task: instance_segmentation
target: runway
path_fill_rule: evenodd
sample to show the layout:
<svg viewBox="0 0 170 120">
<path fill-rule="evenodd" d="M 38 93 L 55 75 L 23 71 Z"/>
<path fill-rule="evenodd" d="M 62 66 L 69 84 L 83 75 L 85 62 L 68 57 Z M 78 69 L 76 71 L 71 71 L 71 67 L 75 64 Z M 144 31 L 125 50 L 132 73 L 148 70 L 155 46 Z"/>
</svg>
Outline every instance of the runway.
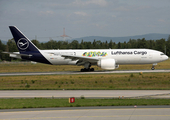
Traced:
<svg viewBox="0 0 170 120">
<path fill-rule="evenodd" d="M 117 98 L 121 97 L 126 98 L 137 98 L 135 99 L 142 98 L 162 98 L 169 99 L 170 97 L 170 90 L 0 90 L 0 98 L 37 98 L 65 98 L 74 97 L 79 98 L 83 96 L 83 97 L 88 98 L 94 98 L 92 99 L 99 98 Z"/>
<path fill-rule="evenodd" d="M 26 75 L 24 76 L 35 75 L 59 75 L 74 74 L 107 74 L 118 73 L 116 74 L 123 73 L 141 73 L 139 72 L 148 73 L 157 73 L 166 72 L 170 72 L 169 68 L 168 70 L 122 70 L 124 71 L 120 70 L 122 71 L 116 70 L 118 71 L 114 70 L 116 71 L 100 71 L 88 72 L 72 71 L 56 72 L 34 72 L 20 73 L 22 72 L 18 73 L 0 73 L 0 76 L 21 76 Z"/>
<path fill-rule="evenodd" d="M 132 106 L 125 107 L 127 106 L 118 107 L 112 106 L 114 107 L 84 107 L 78 108 L 80 107 L 74 108 L 53 108 L 43 109 L 45 108 L 37 109 L 27 109 L 11 110 L 13 111 L 7 110 L 9 111 L 4 110 L 0 110 L 0 120 L 19 120 L 17 119 L 22 120 L 28 119 L 35 120 L 33 119 L 40 120 L 48 120 L 55 119 L 72 120 L 76 120 L 74 119 L 81 120 L 101 120 L 106 119 L 129 120 L 142 120 L 146 119 L 153 120 L 169 120 L 170 118 L 170 110 L 169 106 L 137 106 L 137 108 L 135 108 Z"/>
</svg>

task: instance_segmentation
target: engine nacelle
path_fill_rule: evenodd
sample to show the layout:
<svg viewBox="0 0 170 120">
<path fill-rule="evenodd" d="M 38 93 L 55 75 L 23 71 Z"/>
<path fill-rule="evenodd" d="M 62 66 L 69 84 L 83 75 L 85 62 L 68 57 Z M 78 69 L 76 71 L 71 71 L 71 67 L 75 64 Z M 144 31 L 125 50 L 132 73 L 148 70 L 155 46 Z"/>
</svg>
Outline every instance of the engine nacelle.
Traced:
<svg viewBox="0 0 170 120">
<path fill-rule="evenodd" d="M 109 70 L 114 69 L 117 67 L 116 64 L 115 59 L 107 58 L 109 59 L 102 59 L 97 62 L 97 65 L 103 69 L 105 69 Z"/>
</svg>

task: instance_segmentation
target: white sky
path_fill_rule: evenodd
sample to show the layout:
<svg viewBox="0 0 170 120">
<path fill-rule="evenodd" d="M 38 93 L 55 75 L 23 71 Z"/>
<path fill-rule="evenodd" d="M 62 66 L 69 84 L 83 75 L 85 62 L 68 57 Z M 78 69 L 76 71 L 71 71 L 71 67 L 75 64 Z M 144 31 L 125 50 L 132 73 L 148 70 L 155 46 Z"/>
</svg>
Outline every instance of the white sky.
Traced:
<svg viewBox="0 0 170 120">
<path fill-rule="evenodd" d="M 71 38 L 76 38 L 88 36 L 96 36 L 119 37 L 125 36 L 140 35 L 150 33 L 161 33 L 170 34 L 170 0 L 0 0 L 0 40 L 7 40 L 13 38 L 9 30 L 8 26 L 13 25 L 17 26 L 29 39 L 34 39 L 36 35 L 39 42 L 48 41 L 50 37 L 55 40 L 58 39 L 63 39 L 56 36 L 63 35 L 63 28 L 65 27 L 67 35 L 73 37 Z"/>
</svg>

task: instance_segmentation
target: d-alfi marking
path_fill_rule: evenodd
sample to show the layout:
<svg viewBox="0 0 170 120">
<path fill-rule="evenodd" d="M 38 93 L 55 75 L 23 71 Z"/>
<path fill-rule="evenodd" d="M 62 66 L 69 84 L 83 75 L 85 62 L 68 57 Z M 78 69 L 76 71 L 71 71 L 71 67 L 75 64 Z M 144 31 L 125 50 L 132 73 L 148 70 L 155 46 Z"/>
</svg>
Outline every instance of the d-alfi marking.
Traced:
<svg viewBox="0 0 170 120">
<path fill-rule="evenodd" d="M 9 26 L 9 27 L 19 50 L 19 52 L 3 52 L 11 55 L 9 56 L 11 57 L 18 58 L 43 63 L 54 65 L 76 65 L 80 66 L 81 64 L 85 68 L 80 70 L 83 71 L 94 71 L 94 68 L 89 68 L 93 65 L 96 65 L 102 68 L 102 69 L 111 70 L 115 69 L 119 67 L 119 65 L 126 64 L 153 64 L 152 68 L 150 69 L 154 70 L 157 63 L 168 59 L 168 56 L 167 56 L 163 53 L 159 51 L 148 49 L 86 49 L 82 50 L 78 49 L 72 50 L 41 50 L 36 47 L 17 27 L 13 26 Z"/>
</svg>

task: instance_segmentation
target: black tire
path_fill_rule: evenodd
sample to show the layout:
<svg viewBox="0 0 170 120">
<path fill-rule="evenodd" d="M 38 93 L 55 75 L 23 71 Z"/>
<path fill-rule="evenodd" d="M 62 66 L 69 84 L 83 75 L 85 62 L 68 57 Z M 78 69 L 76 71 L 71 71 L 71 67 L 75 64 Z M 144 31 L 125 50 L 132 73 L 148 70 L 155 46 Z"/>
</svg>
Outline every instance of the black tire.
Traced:
<svg viewBox="0 0 170 120">
<path fill-rule="evenodd" d="M 153 68 L 152 66 L 151 70 L 155 70 L 154 66 Z"/>
<path fill-rule="evenodd" d="M 90 71 L 94 71 L 94 68 L 91 68 Z"/>
<path fill-rule="evenodd" d="M 82 72 L 87 72 L 94 71 L 94 68 L 89 69 L 91 68 L 87 69 L 86 68 L 79 70 Z"/>
</svg>

